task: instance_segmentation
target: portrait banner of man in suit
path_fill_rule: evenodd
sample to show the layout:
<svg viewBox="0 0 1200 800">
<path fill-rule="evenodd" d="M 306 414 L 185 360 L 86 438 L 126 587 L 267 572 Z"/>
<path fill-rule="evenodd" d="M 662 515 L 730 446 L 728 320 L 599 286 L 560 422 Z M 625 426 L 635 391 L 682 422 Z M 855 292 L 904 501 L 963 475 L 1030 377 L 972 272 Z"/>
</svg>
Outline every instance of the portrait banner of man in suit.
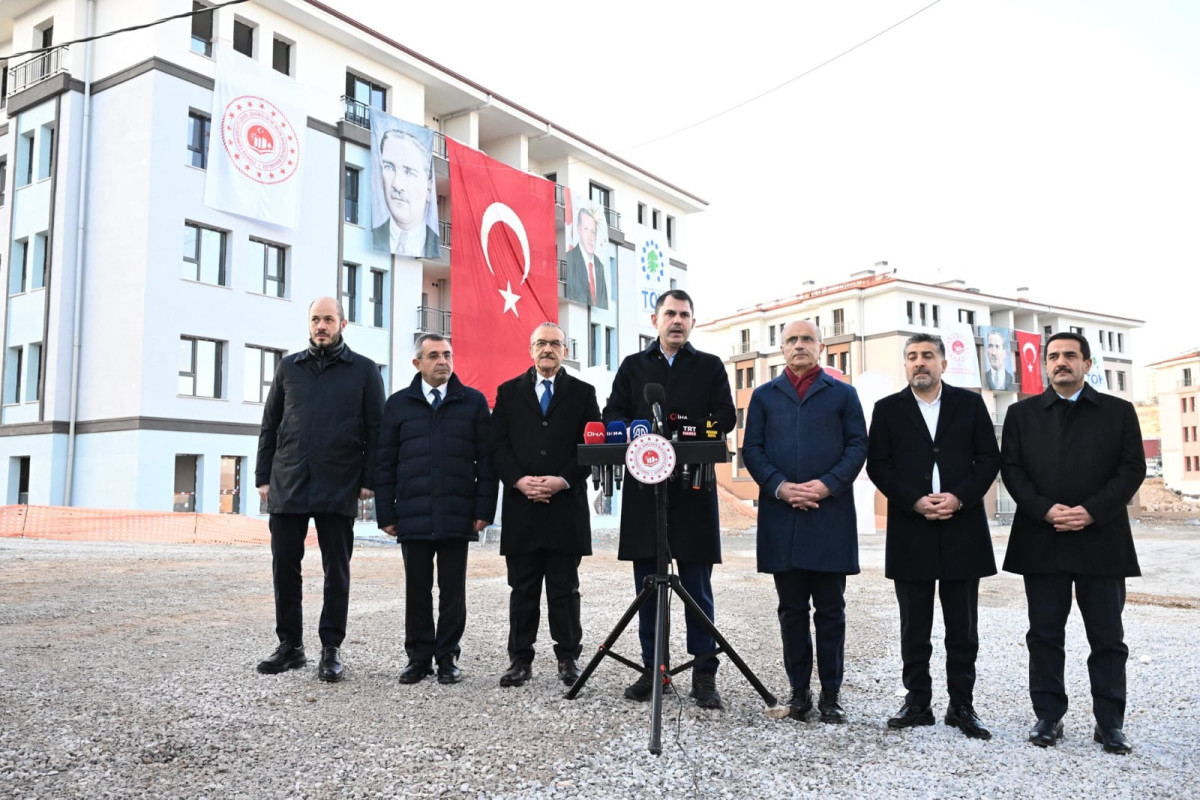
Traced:
<svg viewBox="0 0 1200 800">
<path fill-rule="evenodd" d="M 980 335 L 983 341 L 984 351 L 983 367 L 984 373 L 983 387 L 996 391 L 1014 392 L 1018 390 L 1019 386 L 1015 378 L 1012 349 L 1013 329 L 987 326 L 980 326 Z"/>
<path fill-rule="evenodd" d="M 371 224 L 373 249 L 407 257 L 437 259 L 440 253 L 433 159 L 434 131 L 388 115 L 376 108 L 371 108 Z"/>
<path fill-rule="evenodd" d="M 609 309 L 609 297 L 607 261 L 606 255 L 609 249 L 608 228 L 605 208 L 581 192 L 567 190 L 567 213 L 566 298 L 571 301 L 602 309 Z"/>
</svg>

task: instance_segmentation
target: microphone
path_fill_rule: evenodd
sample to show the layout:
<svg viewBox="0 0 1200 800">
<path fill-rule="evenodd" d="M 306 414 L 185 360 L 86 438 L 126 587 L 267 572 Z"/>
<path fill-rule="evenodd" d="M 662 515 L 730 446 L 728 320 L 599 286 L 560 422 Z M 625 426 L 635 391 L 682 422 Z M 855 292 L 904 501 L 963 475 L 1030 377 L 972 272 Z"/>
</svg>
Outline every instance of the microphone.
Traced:
<svg viewBox="0 0 1200 800">
<path fill-rule="evenodd" d="M 664 430 L 662 410 L 662 405 L 665 401 L 665 391 L 662 385 L 657 383 L 647 383 L 644 388 L 644 400 L 651 407 L 653 422 L 658 433 L 662 435 Z"/>
<path fill-rule="evenodd" d="M 703 420 L 703 431 L 702 438 L 707 441 L 717 441 L 723 439 L 725 435 L 719 420 L 714 415 L 710 415 Z"/>
<path fill-rule="evenodd" d="M 646 435 L 650 433 L 650 421 L 642 419 L 636 419 L 631 421 L 630 426 L 630 440 L 636 439 L 640 436 Z"/>
<path fill-rule="evenodd" d="M 606 436 L 604 423 L 597 421 L 586 422 L 584 433 L 584 445 L 600 444 L 604 444 Z M 602 476 L 600 465 L 593 465 L 591 469 L 591 476 L 594 490 L 599 490 Z"/>
<path fill-rule="evenodd" d="M 606 428 L 606 443 L 611 444 L 626 444 L 629 440 L 628 430 L 626 424 L 622 421 L 609 422 Z M 617 464 L 612 467 L 612 475 L 617 490 L 621 489 L 623 478 L 623 465 Z"/>
</svg>

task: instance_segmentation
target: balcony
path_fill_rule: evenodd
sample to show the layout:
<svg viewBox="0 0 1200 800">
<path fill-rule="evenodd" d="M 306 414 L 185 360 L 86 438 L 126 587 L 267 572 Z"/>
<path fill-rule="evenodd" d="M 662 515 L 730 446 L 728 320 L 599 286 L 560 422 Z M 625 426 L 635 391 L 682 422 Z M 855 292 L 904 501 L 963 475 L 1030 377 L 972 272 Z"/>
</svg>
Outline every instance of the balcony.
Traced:
<svg viewBox="0 0 1200 800">
<path fill-rule="evenodd" d="M 621 231 L 621 227 L 620 214 L 613 209 L 606 207 L 604 209 L 607 225 L 614 230 Z"/>
<path fill-rule="evenodd" d="M 417 321 L 416 328 L 419 333 L 435 333 L 447 338 L 451 337 L 451 312 L 449 311 L 427 306 L 418 306 L 417 311 Z"/>
<path fill-rule="evenodd" d="M 440 245 L 447 250 L 451 249 L 451 230 L 452 226 L 450 222 L 442 220 L 439 220 L 438 225 Z"/>
<path fill-rule="evenodd" d="M 341 99 L 344 103 L 345 109 L 344 120 L 367 130 L 371 129 L 370 120 L 370 106 L 351 97 L 343 95 Z"/>
<path fill-rule="evenodd" d="M 731 355 L 738 356 L 753 352 L 757 352 L 758 348 L 758 344 L 756 340 L 745 340 L 734 343 L 731 349 Z"/>
<path fill-rule="evenodd" d="M 24 90 L 67 70 L 67 61 L 68 49 L 65 45 L 41 54 L 10 68 L 8 79 L 7 97 L 11 97 Z"/>
<path fill-rule="evenodd" d="M 836 322 L 830 325 L 822 326 L 821 331 L 823 339 L 845 335 L 852 332 L 848 323 L 844 322 Z"/>
<path fill-rule="evenodd" d="M 444 160 L 448 160 L 447 151 L 446 138 L 443 133 L 434 131 L 433 154 L 438 157 Z"/>
</svg>

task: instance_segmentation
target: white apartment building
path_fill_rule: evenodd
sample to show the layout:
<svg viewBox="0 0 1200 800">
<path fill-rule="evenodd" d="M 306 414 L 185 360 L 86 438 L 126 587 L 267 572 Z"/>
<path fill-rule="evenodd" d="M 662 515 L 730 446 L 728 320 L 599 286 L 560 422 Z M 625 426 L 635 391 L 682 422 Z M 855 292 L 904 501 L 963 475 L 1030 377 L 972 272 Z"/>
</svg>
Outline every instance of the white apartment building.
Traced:
<svg viewBox="0 0 1200 800">
<path fill-rule="evenodd" d="M 83 44 L 75 40 L 206 7 L 191 0 L 6 0 L 0 7 L 0 57 L 6 58 L 0 91 L 0 277 L 7 292 L 0 318 L 3 341 L 0 459 L 9 503 L 258 514 L 259 505 L 251 485 L 262 405 L 279 358 L 307 344 L 306 307 L 315 296 L 338 293 L 347 311 L 349 346 L 378 362 L 389 392 L 408 386 L 413 337 L 430 330 L 452 335 L 450 199 L 444 135 L 599 201 L 607 208 L 612 307 L 594 310 L 564 299 L 563 191 L 559 190 L 560 321 L 572 343 L 569 365 L 606 395 L 621 358 L 654 332 L 637 281 L 641 241 L 652 236 L 665 251 L 670 284 L 686 285 L 686 217 L 705 208 L 705 202 L 327 6 L 312 0 L 257 0 Z M 300 225 L 290 230 L 212 209 L 203 203 L 216 54 L 229 47 L 300 83 L 307 98 L 306 158 Z M 371 249 L 370 107 L 437 131 L 435 166 L 442 248 L 438 259 L 407 259 Z"/>
<path fill-rule="evenodd" d="M 1193 349 L 1176 356 L 1146 365 L 1150 398 L 1157 403 L 1161 434 L 1162 475 L 1166 487 L 1192 497 L 1200 496 L 1200 412 L 1196 409 L 1200 395 L 1200 349 Z"/>
<path fill-rule="evenodd" d="M 757 500 L 757 487 L 740 460 L 745 411 L 754 387 L 777 376 L 785 366 L 780 347 L 782 330 L 790 321 L 809 320 L 822 330 L 825 364 L 841 370 L 852 384 L 867 372 L 874 378 L 871 394 L 897 392 L 905 383 L 902 353 L 905 338 L 919 332 L 938 334 L 950 321 L 970 325 L 976 335 L 981 370 L 985 364 L 980 326 L 989 326 L 1040 333 L 1043 340 L 1052 333 L 1071 330 L 1083 334 L 1102 363 L 1109 392 L 1132 401 L 1132 332 L 1142 321 L 1029 300 L 1024 289 L 1013 297 L 984 293 L 960 280 L 931 284 L 905 278 L 880 261 L 873 268 L 856 273 L 844 282 L 819 288 L 809 280 L 796 295 L 755 305 L 697 327 L 699 344 L 725 358 L 738 410 L 737 457 L 720 473 L 723 485 L 745 501 Z M 1024 396 L 1016 392 L 995 392 L 985 388 L 980 390 L 993 416 L 999 436 L 1006 408 Z M 1012 513 L 1011 502 L 999 484 L 988 498 L 990 513 Z"/>
</svg>

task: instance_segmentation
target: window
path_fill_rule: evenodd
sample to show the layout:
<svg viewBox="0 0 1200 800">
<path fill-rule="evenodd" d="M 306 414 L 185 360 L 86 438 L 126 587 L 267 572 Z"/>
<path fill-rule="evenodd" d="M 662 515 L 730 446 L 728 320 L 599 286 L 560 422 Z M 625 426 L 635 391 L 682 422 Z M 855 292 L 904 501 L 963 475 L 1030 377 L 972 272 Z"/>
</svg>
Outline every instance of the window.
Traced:
<svg viewBox="0 0 1200 800">
<path fill-rule="evenodd" d="M 1053 333 L 1053 327 L 1049 325 L 1044 326 L 1044 336 L 1047 337 L 1051 336 Z"/>
<path fill-rule="evenodd" d="M 1186 443 L 1190 441 L 1189 434 L 1189 429 L 1187 426 L 1183 426 L 1182 431 L 1182 441 Z"/>
<path fill-rule="evenodd" d="M 673 290 L 678 288 L 677 281 L 675 278 L 670 278 L 669 281 L 670 289 Z"/>
<path fill-rule="evenodd" d="M 178 383 L 178 395 L 206 398 L 221 398 L 222 343 L 214 340 L 181 336 L 180 345 Z"/>
<path fill-rule="evenodd" d="M 207 166 L 211 122 L 208 115 L 192 110 L 189 114 L 189 125 L 187 151 L 190 165 L 204 170 Z"/>
<path fill-rule="evenodd" d="M 191 50 L 199 54 L 212 57 L 213 21 L 214 12 L 210 10 L 206 13 L 194 13 L 191 19 Z M 194 12 L 204 11 L 207 7 L 203 3 L 193 2 L 192 7 Z"/>
<path fill-rule="evenodd" d="M 908 324 L 915 324 L 915 305 L 914 301 L 906 301 L 906 315 Z"/>
<path fill-rule="evenodd" d="M 382 111 L 386 111 L 386 88 L 368 79 L 360 77 L 351 73 L 347 73 L 346 80 L 346 96 L 368 107 L 378 108 Z"/>
<path fill-rule="evenodd" d="M 740 329 L 739 333 L 740 337 L 740 344 L 739 353 L 745 353 L 749 352 L 751 348 L 750 339 L 750 331 L 747 327 L 746 329 Z"/>
<path fill-rule="evenodd" d="M 3 404 L 14 404 L 20 402 L 23 359 L 24 354 L 21 346 L 7 348 L 4 369 L 4 385 Z"/>
<path fill-rule="evenodd" d="M 1192 441 L 1197 441 L 1197 426 L 1191 426 L 1191 435 Z"/>
<path fill-rule="evenodd" d="M 51 24 L 41 30 L 40 41 L 40 48 L 49 48 L 53 46 L 53 25 Z"/>
<path fill-rule="evenodd" d="M 1181 413 L 1186 413 L 1188 410 L 1188 398 L 1181 398 Z"/>
<path fill-rule="evenodd" d="M 769 369 L 770 378 L 773 380 L 779 376 L 780 370 L 780 365 L 771 365 Z"/>
<path fill-rule="evenodd" d="M 340 297 L 346 317 L 348 322 L 358 322 L 357 305 L 357 299 L 358 265 L 344 262 L 342 272 L 342 278 L 340 290 Z"/>
<path fill-rule="evenodd" d="M 262 264 L 262 294 L 274 297 L 286 297 L 286 247 L 269 242 L 250 239 L 250 265 Z"/>
<path fill-rule="evenodd" d="M 8 67 L 6 63 L 0 70 L 0 108 L 4 108 L 6 105 L 7 85 Z"/>
<path fill-rule="evenodd" d="M 1084 334 L 1084 328 L 1077 326 L 1070 326 L 1069 328 L 1070 332 L 1083 336 Z"/>
<path fill-rule="evenodd" d="M 668 247 L 675 248 L 675 218 L 668 215 L 666 218 L 666 238 Z"/>
<path fill-rule="evenodd" d="M 9 294 L 14 295 L 23 293 L 26 289 L 28 267 L 27 263 L 28 239 L 14 240 L 9 267 L 10 271 Z"/>
<path fill-rule="evenodd" d="M 657 209 L 653 209 L 651 213 L 651 226 L 655 231 L 660 229 L 661 212 Z"/>
<path fill-rule="evenodd" d="M 599 356 L 602 348 L 601 331 L 601 325 L 593 322 L 590 326 L 589 366 L 600 366 Z"/>
<path fill-rule="evenodd" d="M 755 368 L 752 366 L 746 369 L 746 388 L 753 388 L 755 385 Z"/>
<path fill-rule="evenodd" d="M 7 163 L 6 159 L 0 159 L 0 206 L 3 206 L 6 200 L 7 172 Z M 1 87 L 0 91 L 4 91 Z"/>
<path fill-rule="evenodd" d="M 609 189 L 594 183 L 589 183 L 589 196 L 592 201 L 599 204 L 606 209 L 611 208 L 611 193 Z"/>
<path fill-rule="evenodd" d="M 1190 407 L 1189 411 L 1193 413 L 1196 411 L 1195 404 L 1196 397 L 1192 397 L 1188 398 Z"/>
<path fill-rule="evenodd" d="M 359 193 L 361 169 L 351 166 L 346 166 L 344 178 L 344 219 L 346 223 L 359 225 Z"/>
<path fill-rule="evenodd" d="M 1104 370 L 1105 379 L 1105 383 L 1108 388 L 1112 390 L 1114 386 L 1114 380 L 1112 370 L 1108 370 Z"/>
<path fill-rule="evenodd" d="M 842 335 L 846 333 L 846 326 L 844 318 L 844 309 L 833 309 L 833 326 L 832 335 L 837 336 Z"/>
<path fill-rule="evenodd" d="M 1124 334 L 1119 332 L 1117 334 L 1117 348 L 1118 352 L 1125 353 L 1124 344 Z"/>
<path fill-rule="evenodd" d="M 617 360 L 618 348 L 616 327 L 605 327 L 605 363 L 610 371 L 615 371 L 617 368 Z"/>
<path fill-rule="evenodd" d="M 1192 384 L 1192 372 L 1190 368 L 1184 368 L 1182 371 L 1182 386 L 1186 387 L 1190 387 Z"/>
<path fill-rule="evenodd" d="M 919 324 L 923 326 L 927 325 L 927 303 L 918 303 L 919 315 Z"/>
<path fill-rule="evenodd" d="M 17 173 L 19 177 L 19 186 L 24 186 L 32 183 L 35 158 L 35 140 L 34 131 L 29 131 L 22 134 L 18 146 L 17 161 Z"/>
<path fill-rule="evenodd" d="M 768 328 L 769 345 L 773 347 L 776 345 L 777 335 L 777 330 L 774 325 L 770 325 Z"/>
<path fill-rule="evenodd" d="M 744 371 L 741 369 L 737 369 L 735 377 L 735 390 L 742 390 L 745 386 L 745 380 Z"/>
<path fill-rule="evenodd" d="M 840 353 L 840 369 L 844 374 L 849 375 L 850 373 L 850 352 L 848 350 Z"/>
<path fill-rule="evenodd" d="M 1126 391 L 1126 373 L 1123 371 L 1116 371 L 1117 383 L 1117 389 L 1120 391 Z"/>
<path fill-rule="evenodd" d="M 277 71 L 286 75 L 291 75 L 291 43 L 276 37 L 273 41 L 272 66 Z"/>
<path fill-rule="evenodd" d="M 638 203 L 638 225 L 646 225 L 646 203 Z"/>
<path fill-rule="evenodd" d="M 1098 329 L 1098 341 L 1100 349 L 1105 350 L 1111 350 L 1111 346 L 1109 344 L 1106 340 L 1105 331 L 1102 329 Z"/>
<path fill-rule="evenodd" d="M 654 339 L 654 338 L 643 334 L 639 334 L 639 351 L 644 351 L 649 348 Z"/>
<path fill-rule="evenodd" d="M 28 402 L 37 402 L 40 398 L 40 382 L 42 363 L 42 342 L 28 344 L 28 372 L 27 385 L 24 400 Z"/>
<path fill-rule="evenodd" d="M 744 429 L 745 425 L 745 408 L 737 408 L 737 429 Z"/>
<path fill-rule="evenodd" d="M 51 176 L 54 164 L 55 132 L 55 127 L 51 124 L 40 126 L 39 147 L 37 163 L 37 180 L 44 180 Z"/>
<path fill-rule="evenodd" d="M 935 304 L 931 306 L 932 320 L 932 326 L 936 328 L 940 326 L 940 306 Z"/>
<path fill-rule="evenodd" d="M 284 354 L 282 351 L 250 345 L 246 345 L 245 350 L 243 398 L 246 402 L 257 403 L 265 402 L 273 381 L 274 376 Z"/>
<path fill-rule="evenodd" d="M 255 28 L 250 25 L 239 20 L 235 20 L 233 28 L 233 46 L 236 51 L 250 58 L 254 58 L 253 45 Z"/>
<path fill-rule="evenodd" d="M 29 267 L 29 290 L 35 290 L 44 288 L 48 253 L 48 237 L 46 233 L 39 233 L 34 236 L 32 257 Z"/>
<path fill-rule="evenodd" d="M 182 274 L 183 279 L 215 285 L 226 285 L 225 255 L 226 243 L 226 232 L 204 227 L 191 223 L 185 223 Z"/>
<path fill-rule="evenodd" d="M 385 289 L 385 272 L 377 269 L 371 269 L 371 293 L 369 300 L 371 307 L 371 324 L 375 327 L 380 328 L 384 327 L 385 311 L 384 293 Z"/>
</svg>

